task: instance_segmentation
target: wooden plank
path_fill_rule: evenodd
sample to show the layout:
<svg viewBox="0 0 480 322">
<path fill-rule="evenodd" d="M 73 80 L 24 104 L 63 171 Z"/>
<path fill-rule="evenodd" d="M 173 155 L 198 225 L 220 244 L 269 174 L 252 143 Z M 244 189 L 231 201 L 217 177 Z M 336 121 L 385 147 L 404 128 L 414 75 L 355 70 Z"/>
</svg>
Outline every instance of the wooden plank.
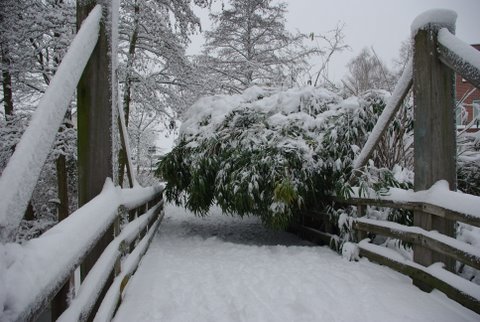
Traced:
<svg viewBox="0 0 480 322">
<path fill-rule="evenodd" d="M 415 108 L 414 137 L 414 191 L 428 190 L 438 180 L 446 180 L 449 184 L 452 191 L 456 191 L 456 147 L 454 101 L 454 73 L 439 60 L 437 49 L 437 36 L 439 27 L 433 24 L 429 24 L 417 32 L 414 41 L 414 84 L 413 88 Z M 446 219 L 433 216 L 417 209 L 414 213 L 414 225 L 427 230 L 435 230 L 452 237 L 454 233 L 454 222 Z M 437 253 L 417 244 L 414 248 L 414 261 L 427 267 L 435 261 L 444 262 L 452 271 L 455 263 L 444 255 Z"/>
<path fill-rule="evenodd" d="M 332 246 L 332 244 L 338 236 L 317 230 L 317 229 L 312 228 L 298 224 L 292 224 L 291 227 L 300 237 L 316 244 Z"/>
<path fill-rule="evenodd" d="M 432 285 L 432 286 L 445 294 L 451 299 L 473 311 L 480 314 L 480 303 L 479 299 L 466 294 L 457 288 L 436 277 L 424 270 L 409 264 L 406 262 L 400 262 L 388 257 L 382 255 L 371 250 L 363 248 L 359 244 L 360 255 L 369 259 L 370 260 L 379 264 L 387 266 L 396 271 L 409 276 L 414 280 L 419 280 L 428 285 Z"/>
<path fill-rule="evenodd" d="M 347 199 L 331 198 L 336 202 L 343 204 L 346 204 L 358 206 L 372 206 L 385 207 L 397 209 L 402 209 L 416 211 L 421 211 L 426 213 L 453 221 L 460 221 L 480 228 L 480 217 L 471 216 L 463 213 L 448 209 L 435 205 L 427 203 L 417 202 L 399 201 L 371 198 L 353 198 Z"/>
<path fill-rule="evenodd" d="M 397 238 L 410 243 L 423 246 L 435 251 L 449 256 L 459 261 L 477 269 L 480 269 L 480 257 L 473 253 L 464 251 L 450 245 L 439 239 L 428 235 L 428 232 L 421 229 L 416 229 L 416 227 L 409 227 L 398 224 L 395 224 L 393 228 L 391 223 L 386 224 L 379 221 L 374 223 L 374 220 L 365 220 L 359 219 L 353 222 L 353 229 L 365 232 L 369 232 L 392 238 Z M 452 243 L 460 242 L 452 238 Z M 413 229 L 420 230 L 417 232 L 412 232 Z"/>
</svg>

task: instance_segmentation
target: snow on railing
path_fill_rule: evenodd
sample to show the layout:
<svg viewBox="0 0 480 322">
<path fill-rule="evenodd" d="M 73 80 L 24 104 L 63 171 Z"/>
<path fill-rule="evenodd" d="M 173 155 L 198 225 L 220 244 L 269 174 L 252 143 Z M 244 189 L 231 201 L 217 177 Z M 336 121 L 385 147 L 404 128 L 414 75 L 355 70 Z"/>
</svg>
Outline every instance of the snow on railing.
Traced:
<svg viewBox="0 0 480 322">
<path fill-rule="evenodd" d="M 440 59 L 441 61 L 459 74 L 473 85 L 480 89 L 480 52 L 468 44 L 464 42 L 451 33 L 448 29 L 444 28 L 439 30 L 438 36 Z"/>
<path fill-rule="evenodd" d="M 27 320 L 41 312 L 70 276 L 117 218 L 119 206 L 123 206 L 129 209 L 134 209 L 160 196 L 163 190 L 162 186 L 144 188 L 122 189 L 114 186 L 108 178 L 100 194 L 75 212 L 39 237 L 28 241 L 22 245 L 10 243 L 0 246 L 0 309 L 0 321 L 22 321 Z M 139 231 L 157 210 L 152 206 L 152 210 L 132 223 L 119 238 L 115 240 L 114 244 L 121 240 L 129 240 L 134 231 Z M 102 279 L 102 273 L 105 269 L 105 263 L 110 263 L 109 260 L 99 260 L 97 271 L 93 271 L 92 279 L 97 281 Z M 90 283 L 85 288 L 96 288 Z"/>
<path fill-rule="evenodd" d="M 41 170 L 51 148 L 82 73 L 98 40 L 102 10 L 101 6 L 97 5 L 83 23 L 39 104 L 28 127 L 22 137 L 0 178 L 0 237 L 0 241 L 7 242 L 19 225 L 38 179 Z"/>
<path fill-rule="evenodd" d="M 56 322 L 66 321 L 64 322 L 84 320 L 87 317 L 97 301 L 98 295 L 103 288 L 116 262 L 122 255 L 121 251 L 124 245 L 130 245 L 138 236 L 139 232 L 146 228 L 149 223 L 159 211 L 164 203 L 160 203 L 153 207 L 146 213 L 131 222 L 123 228 L 121 233 L 109 244 L 90 271 L 80 287 L 77 294 L 66 311 L 65 310 Z M 144 247 L 140 247 L 133 254 L 133 258 L 138 258 L 137 253 L 145 253 L 147 241 L 153 236 L 148 236 L 144 243 Z M 122 268 L 122 273 L 116 279 L 120 283 L 123 278 L 127 274 L 131 273 L 130 266 L 128 270 Z M 150 235 L 154 234 L 157 228 L 156 225 L 149 230 Z M 115 286 L 112 288 L 120 294 L 120 288 Z"/>
<path fill-rule="evenodd" d="M 386 106 L 383 111 L 368 138 L 360 153 L 354 161 L 353 164 L 353 169 L 358 169 L 365 165 L 388 127 L 388 126 L 393 119 L 396 113 L 402 104 L 412 85 L 413 81 L 413 64 L 411 58 L 407 63 L 401 77 L 396 85 L 391 97 L 389 99 Z"/>
<path fill-rule="evenodd" d="M 415 191 L 396 188 L 392 188 L 387 192 L 379 195 L 372 191 L 370 191 L 368 196 L 364 196 L 360 192 L 359 188 L 353 188 L 353 192 L 351 196 L 347 201 L 353 204 L 361 204 L 364 200 L 363 204 L 376 204 L 380 206 L 418 210 L 434 215 L 436 214 L 443 217 L 449 217 L 449 219 L 463 222 L 480 227 L 480 197 L 455 191 L 451 191 L 447 181 L 441 180 L 434 184 L 430 189 L 422 191 Z"/>
</svg>

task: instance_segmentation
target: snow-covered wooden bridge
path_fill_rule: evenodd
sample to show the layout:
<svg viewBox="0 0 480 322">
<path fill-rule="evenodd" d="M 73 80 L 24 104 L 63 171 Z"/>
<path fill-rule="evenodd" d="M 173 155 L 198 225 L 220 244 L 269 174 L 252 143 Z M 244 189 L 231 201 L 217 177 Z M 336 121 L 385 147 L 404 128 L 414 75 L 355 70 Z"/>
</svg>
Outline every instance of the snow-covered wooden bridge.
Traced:
<svg viewBox="0 0 480 322">
<path fill-rule="evenodd" d="M 355 226 L 358 231 L 397 236 L 415 244 L 413 261 L 400 260 L 364 240 L 359 244 L 360 254 L 392 267 L 409 276 L 423 289 L 436 288 L 442 292 L 425 293 L 411 285 L 410 279 L 385 267 L 377 266 L 365 259 L 350 262 L 326 248 L 315 247 L 285 234 L 266 231 L 255 222 L 228 221 L 216 213 L 208 219 L 195 218 L 174 207 L 168 207 L 165 216 L 162 185 L 144 188 L 136 184 L 132 166 L 126 163 L 131 188 L 124 189 L 115 186 L 111 179 L 114 173 L 113 150 L 116 134 L 113 120 L 118 118 L 120 142 L 128 157 L 129 150 L 122 112 L 118 110 L 115 53 L 119 1 L 100 1 L 104 6 L 79 2 L 78 15 L 83 23 L 0 180 L 0 321 L 33 321 L 49 310 L 52 319 L 62 321 L 107 320 L 130 321 L 252 321 L 288 320 L 297 321 L 323 320 L 342 321 L 358 320 L 381 321 L 477 321 L 480 310 L 480 287 L 432 264 L 438 253 L 480 269 L 480 255 L 478 250 L 447 237 L 457 219 L 480 227 L 479 197 L 465 196 L 465 207 L 452 207 L 420 198 L 420 191 L 401 205 L 416 212 L 415 229 L 358 219 Z M 414 61 L 409 63 L 381 118 L 355 163 L 358 168 L 365 163 L 401 102 L 413 83 L 416 107 L 415 138 L 415 189 L 428 191 L 439 180 L 446 180 L 453 191 L 455 187 L 455 159 L 455 150 L 452 103 L 453 69 L 476 86 L 480 86 L 480 55 L 453 35 L 455 14 L 440 10 L 421 15 L 414 23 L 415 47 Z M 79 178 L 79 209 L 44 234 L 21 245 L 11 243 L 75 88 L 78 92 Z M 352 200 L 345 201 L 361 206 L 369 204 L 398 207 L 398 200 Z M 71 286 L 71 275 L 81 266 L 81 283 L 76 293 Z M 303 227 L 304 232 L 326 236 L 310 227 Z M 448 190 L 448 196 L 458 196 Z"/>
<path fill-rule="evenodd" d="M 207 218 L 197 218 L 179 207 L 167 206 L 164 220 L 141 264 L 125 289 L 121 304 L 113 321 L 331 321 L 478 321 L 477 314 L 452 301 L 440 292 L 425 293 L 412 285 L 410 278 L 364 259 L 357 262 L 343 258 L 327 247 L 320 247 L 301 240 L 291 234 L 266 230 L 256 218 L 239 219 L 225 216 L 215 207 Z"/>
</svg>

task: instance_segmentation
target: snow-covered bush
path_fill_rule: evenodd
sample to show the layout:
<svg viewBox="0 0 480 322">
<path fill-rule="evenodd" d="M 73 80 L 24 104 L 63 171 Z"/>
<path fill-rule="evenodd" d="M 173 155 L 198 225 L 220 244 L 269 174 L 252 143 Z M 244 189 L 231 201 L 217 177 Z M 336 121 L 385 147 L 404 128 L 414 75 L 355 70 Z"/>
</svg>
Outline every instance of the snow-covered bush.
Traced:
<svg viewBox="0 0 480 322">
<path fill-rule="evenodd" d="M 476 136 L 465 134 L 459 137 L 457 143 L 458 156 L 457 157 L 457 179 L 458 189 L 466 193 L 480 196 L 480 136 L 477 131 Z"/>
<path fill-rule="evenodd" d="M 276 91 L 252 87 L 240 95 L 207 97 L 200 100 L 186 113 L 186 119 L 181 128 L 178 146 L 160 162 L 157 173 L 167 181 L 166 193 L 167 199 L 186 204 L 187 208 L 201 215 L 206 214 L 212 204 L 217 204 L 226 212 L 231 214 L 260 216 L 263 222 L 270 227 L 285 227 L 300 210 L 317 205 L 325 197 L 335 195 L 345 197 L 350 195 L 352 184 L 377 189 L 397 180 L 388 170 L 376 168 L 373 164 L 358 173 L 352 173 L 352 162 L 366 140 L 384 106 L 388 94 L 381 91 L 368 92 L 362 96 L 344 99 L 326 89 L 309 87 L 284 91 Z"/>
</svg>

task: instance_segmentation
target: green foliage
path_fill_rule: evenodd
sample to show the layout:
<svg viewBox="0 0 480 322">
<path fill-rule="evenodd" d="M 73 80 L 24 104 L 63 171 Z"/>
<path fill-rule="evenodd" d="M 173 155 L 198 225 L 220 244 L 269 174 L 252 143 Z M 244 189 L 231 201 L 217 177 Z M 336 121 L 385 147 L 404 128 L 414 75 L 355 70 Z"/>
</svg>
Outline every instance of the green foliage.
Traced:
<svg viewBox="0 0 480 322">
<path fill-rule="evenodd" d="M 198 117 L 195 125 L 198 129 L 182 135 L 180 144 L 158 164 L 157 175 L 167 181 L 166 198 L 182 204 L 199 215 L 205 215 L 212 204 L 218 204 L 224 212 L 241 216 L 257 215 L 266 226 L 277 228 L 285 228 L 300 210 L 314 206 L 325 197 L 335 195 L 348 199 L 352 192 L 352 185 L 362 185 L 366 188 L 379 190 L 387 186 L 402 186 L 388 170 L 375 172 L 367 167 L 363 176 L 352 172 L 353 160 L 366 140 L 385 104 L 383 92 L 370 92 L 345 106 L 333 93 L 322 93 L 322 95 L 302 95 L 296 108 L 255 108 L 255 103 L 242 105 L 232 109 L 217 123 L 213 123 L 216 118 L 209 114 Z M 286 121 L 277 121 L 285 117 Z"/>
<path fill-rule="evenodd" d="M 480 196 L 480 139 L 472 136 L 461 137 L 458 143 L 458 150 L 457 181 L 458 189 L 463 192 L 474 195 Z"/>
</svg>

